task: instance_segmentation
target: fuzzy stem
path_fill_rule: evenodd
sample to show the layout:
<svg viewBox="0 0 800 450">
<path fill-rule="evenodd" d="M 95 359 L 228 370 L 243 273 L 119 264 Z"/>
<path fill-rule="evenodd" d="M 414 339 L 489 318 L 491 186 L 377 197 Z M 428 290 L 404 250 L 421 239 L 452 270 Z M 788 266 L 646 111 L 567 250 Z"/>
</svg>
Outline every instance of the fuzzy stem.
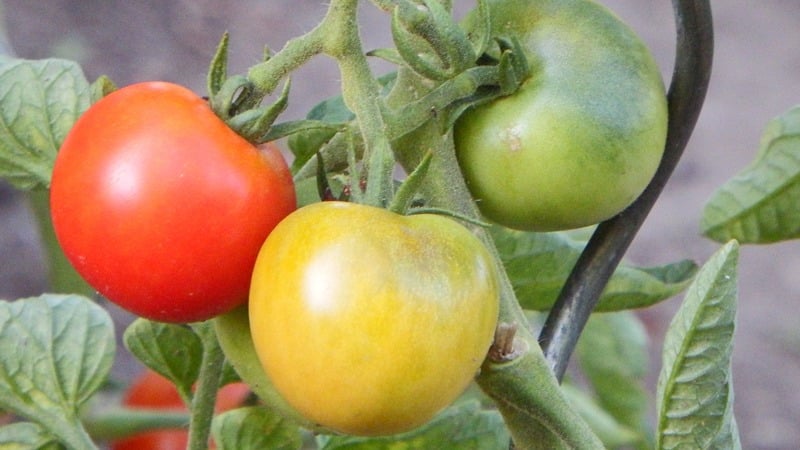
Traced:
<svg viewBox="0 0 800 450">
<path fill-rule="evenodd" d="M 322 51 L 327 20 L 323 20 L 319 25 L 307 33 L 303 35 L 288 41 L 283 48 L 267 60 L 250 68 L 247 77 L 259 94 L 268 95 L 278 86 L 279 82 L 293 71 L 307 62 L 313 57 L 321 53 Z"/>
<path fill-rule="evenodd" d="M 214 413 L 214 409 L 225 357 L 219 345 L 212 321 L 195 324 L 193 328 L 200 338 L 203 345 L 203 351 L 200 372 L 197 384 L 197 388 L 192 402 L 188 450 L 203 450 L 207 448 L 211 424 Z"/>
<path fill-rule="evenodd" d="M 326 38 L 324 44 L 324 52 L 336 59 L 341 73 L 343 99 L 348 108 L 355 114 L 358 127 L 364 143 L 364 160 L 366 164 L 367 182 L 364 203 L 376 206 L 386 206 L 392 197 L 393 187 L 392 177 L 395 163 L 383 118 L 380 95 L 380 88 L 370 69 L 360 41 L 357 17 L 358 0 L 333 0 L 327 17 L 329 26 L 326 30 Z"/>
</svg>

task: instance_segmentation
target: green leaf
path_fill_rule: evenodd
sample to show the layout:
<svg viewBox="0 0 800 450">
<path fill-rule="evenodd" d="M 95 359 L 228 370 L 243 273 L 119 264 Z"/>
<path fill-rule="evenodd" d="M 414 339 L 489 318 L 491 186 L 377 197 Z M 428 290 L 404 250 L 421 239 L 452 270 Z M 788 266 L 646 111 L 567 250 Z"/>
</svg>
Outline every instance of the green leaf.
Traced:
<svg viewBox="0 0 800 450">
<path fill-rule="evenodd" d="M 239 382 L 243 381 L 235 369 L 230 363 L 230 361 L 226 359 L 222 371 L 220 378 L 220 386 L 224 386 L 228 384 Z"/>
<path fill-rule="evenodd" d="M 701 269 L 688 291 L 681 307 L 673 319 L 665 337 L 662 359 L 662 367 L 657 384 L 657 406 L 658 416 L 657 449 L 694 448 L 713 448 L 710 443 L 731 437 L 731 441 L 736 440 L 735 423 L 730 407 L 733 400 L 731 384 L 731 357 L 737 297 L 737 266 L 739 247 L 737 241 L 731 241 L 715 253 Z"/>
<path fill-rule="evenodd" d="M 750 165 L 719 188 L 705 206 L 701 223 L 703 235 L 720 242 L 736 239 L 742 243 L 771 243 L 800 237 L 800 210 L 797 206 L 800 201 L 800 105 L 773 120 L 768 124 L 762 137 L 758 156 Z"/>
<path fill-rule="evenodd" d="M 63 448 L 52 435 L 39 425 L 31 422 L 19 422 L 0 427 L 0 450 L 57 450 Z"/>
<path fill-rule="evenodd" d="M 185 326 L 151 321 L 143 318 L 138 318 L 124 331 L 123 340 L 126 348 L 148 367 L 172 381 L 186 399 L 190 396 L 192 386 L 197 380 L 201 364 L 203 347 L 200 338 L 189 328 Z"/>
<path fill-rule="evenodd" d="M 564 383 L 561 387 L 562 391 L 570 404 L 581 416 L 589 425 L 592 430 L 600 439 L 607 448 L 615 448 L 635 443 L 639 440 L 640 436 L 633 430 L 620 423 L 610 414 L 599 405 L 596 402 L 590 395 L 569 384 Z"/>
<path fill-rule="evenodd" d="M 343 129 L 345 125 L 356 117 L 345 104 L 342 96 L 338 95 L 329 98 L 317 104 L 308 112 L 306 119 L 312 121 L 307 125 L 293 125 L 292 128 L 300 131 L 289 136 L 288 145 L 295 158 L 291 167 L 292 173 L 296 173 L 301 168 L 319 152 L 325 143 L 332 139 L 335 134 Z M 396 78 L 396 73 L 392 72 L 378 78 L 377 82 L 382 86 L 382 95 L 389 91 Z M 274 128 L 280 129 L 286 125 L 275 123 Z M 275 139 L 275 135 L 268 135 L 268 139 Z M 326 122 L 329 126 L 323 126 Z"/>
<path fill-rule="evenodd" d="M 521 305 L 526 309 L 547 310 L 551 308 L 585 245 L 585 240 L 573 238 L 577 233 L 558 232 L 550 233 L 536 233 L 517 231 L 495 226 L 490 229 L 491 233 Z M 600 312 L 615 311 L 649 306 L 678 294 L 688 286 L 697 270 L 693 262 L 685 260 L 662 266 L 647 268 L 639 268 L 624 264 L 620 265 L 603 292 L 595 311 Z"/>
<path fill-rule="evenodd" d="M 307 115 L 306 119 L 337 125 L 337 128 L 317 127 L 301 133 L 292 134 L 288 140 L 289 147 L 295 157 L 291 168 L 293 174 L 314 156 L 326 142 L 332 138 L 340 127 L 338 125 L 348 122 L 355 117 L 345 104 L 342 96 L 340 95 L 325 100 L 313 107 Z"/>
<path fill-rule="evenodd" d="M 481 410 L 478 401 L 465 401 L 450 407 L 424 426 L 409 432 L 391 436 L 374 438 L 343 436 L 319 436 L 318 441 L 322 450 L 369 450 L 386 449 L 421 450 L 443 448 L 454 450 L 464 450 L 473 449 L 478 450 L 507 449 L 510 437 L 500 414 L 492 410 Z"/>
<path fill-rule="evenodd" d="M 730 450 L 742 450 L 737 424 L 733 412 L 733 401 L 734 395 L 732 383 L 728 383 L 728 397 L 729 399 L 719 432 L 712 443 L 711 448 L 716 448 Z"/>
<path fill-rule="evenodd" d="M 82 112 L 90 105 L 90 88 L 79 66 L 73 62 L 55 59 L 33 61 L 16 59 L 1 59 L 0 64 L 0 131 L 0 176 L 19 189 L 29 189 L 48 186 L 55 156 L 66 135 Z"/>
<path fill-rule="evenodd" d="M 118 89 L 117 85 L 107 75 L 100 75 L 90 86 L 90 95 L 91 103 L 95 103 Z"/>
<path fill-rule="evenodd" d="M 218 449 L 223 450 L 300 449 L 302 445 L 302 439 L 297 425 L 284 419 L 279 415 L 264 407 L 246 407 L 232 410 L 215 417 L 212 424 L 212 434 Z"/>
<path fill-rule="evenodd" d="M 113 323 L 107 312 L 87 298 L 74 295 L 44 295 L 40 297 L 22 299 L 12 302 L 0 301 L 0 403 L 0 408 L 17 414 L 41 425 L 60 440 L 75 448 L 85 448 L 90 440 L 83 429 L 78 418 L 78 410 L 104 382 L 114 360 L 115 346 Z"/>
<path fill-rule="evenodd" d="M 647 307 L 677 295 L 688 287 L 697 271 L 697 265 L 689 260 L 682 260 L 677 262 L 655 267 L 634 267 L 624 264 L 620 265 L 602 293 L 596 312 L 606 312 L 637 308 Z"/>
<path fill-rule="evenodd" d="M 582 371 L 592 388 L 600 406 L 621 424 L 638 433 L 639 441 L 651 434 L 647 425 L 648 395 L 644 385 L 649 365 L 647 334 L 640 320 L 632 313 L 628 311 L 613 313 L 593 314 L 586 325 L 576 347 L 576 356 Z"/>
</svg>

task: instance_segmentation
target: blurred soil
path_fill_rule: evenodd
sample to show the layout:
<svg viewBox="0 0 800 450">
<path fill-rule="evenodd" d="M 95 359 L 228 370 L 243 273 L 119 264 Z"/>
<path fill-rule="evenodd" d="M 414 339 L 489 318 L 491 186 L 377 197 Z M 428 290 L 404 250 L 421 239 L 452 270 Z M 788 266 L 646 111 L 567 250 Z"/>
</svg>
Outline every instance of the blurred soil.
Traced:
<svg viewBox="0 0 800 450">
<path fill-rule="evenodd" d="M 242 71 L 259 60 L 265 44 L 279 50 L 287 39 L 307 31 L 321 19 L 326 3 L 306 0 L 205 0 L 141 1 L 106 0 L 4 0 L 5 25 L 14 51 L 24 58 L 64 57 L 80 61 L 90 80 L 105 73 L 120 85 L 155 79 L 174 81 L 204 92 L 206 65 L 223 30 L 231 31 L 231 71 Z M 685 156 L 627 255 L 631 261 L 645 265 L 662 264 L 685 258 L 703 262 L 718 246 L 699 236 L 698 228 L 702 207 L 715 188 L 745 166 L 754 157 L 763 125 L 771 118 L 800 103 L 800 3 L 796 0 L 714 1 L 716 44 L 714 71 L 707 102 Z M 736 410 L 744 448 L 766 450 L 797 450 L 800 442 L 800 242 L 743 248 L 740 263 L 740 299 L 734 358 Z M 21 195 L 0 183 L 0 299 L 40 294 L 47 286 L 35 227 Z M 670 1 L 607 0 L 603 1 L 634 27 L 651 47 L 669 80 L 674 50 L 674 29 Z M 284 118 L 300 118 L 314 103 L 337 91 L 339 74 L 330 61 L 320 58 L 293 75 L 292 102 Z M 369 49 L 389 44 L 387 18 L 365 1 L 362 30 Z M 658 355 L 658 343 L 680 297 L 642 312 L 652 332 L 654 355 Z M 122 354 L 114 374 L 125 379 L 139 368 Z M 653 357 L 654 374 L 661 363 L 658 356 Z M 124 313 L 115 312 L 121 323 L 128 319 Z M 459 7 L 473 4 L 462 0 Z"/>
</svg>

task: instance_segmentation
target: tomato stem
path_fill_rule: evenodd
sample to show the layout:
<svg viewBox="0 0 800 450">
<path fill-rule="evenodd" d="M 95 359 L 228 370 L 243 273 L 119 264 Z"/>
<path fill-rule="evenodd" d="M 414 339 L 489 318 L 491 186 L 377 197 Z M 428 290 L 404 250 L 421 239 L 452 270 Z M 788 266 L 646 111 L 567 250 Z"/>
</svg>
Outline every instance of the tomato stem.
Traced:
<svg viewBox="0 0 800 450">
<path fill-rule="evenodd" d="M 383 118 L 382 103 L 380 96 L 380 86 L 370 69 L 360 41 L 356 0 L 333 0 L 327 18 L 330 24 L 324 46 L 325 52 L 337 60 L 342 80 L 342 93 L 345 104 L 355 115 L 359 130 L 364 142 L 364 160 L 366 164 L 367 184 L 363 202 L 369 205 L 385 207 L 393 196 L 393 171 L 395 162 L 390 143 L 386 133 L 386 125 Z"/>
<path fill-rule="evenodd" d="M 203 450 L 207 448 L 211 425 L 225 357 L 220 347 L 212 321 L 198 323 L 193 326 L 203 345 L 203 351 L 199 376 L 197 383 L 197 388 L 192 402 L 188 450 Z"/>
<path fill-rule="evenodd" d="M 45 190 L 33 190 L 26 193 L 29 206 L 35 217 L 46 256 L 48 265 L 49 287 L 55 292 L 65 292 L 80 294 L 90 297 L 94 296 L 96 291 L 86 283 L 69 262 L 59 244 L 55 235 L 50 214 L 49 191 Z"/>
<path fill-rule="evenodd" d="M 516 448 L 523 449 L 544 449 L 559 448 L 582 449 L 604 449 L 603 444 L 579 415 L 565 400 L 551 371 L 538 346 L 530 349 L 518 358 L 502 364 L 487 363 L 479 379 L 481 388 L 494 399 L 511 432 Z"/>
<path fill-rule="evenodd" d="M 153 409 L 114 408 L 109 410 L 105 409 L 82 417 L 83 422 L 88 432 L 94 439 L 102 441 L 120 439 L 148 431 L 159 429 L 174 429 L 186 427 L 190 419 L 189 414 L 185 412 L 175 412 Z"/>
<path fill-rule="evenodd" d="M 250 68 L 246 77 L 252 82 L 258 94 L 262 97 L 271 93 L 278 86 L 279 82 L 293 71 L 307 62 L 313 57 L 323 52 L 324 32 L 327 20 L 323 20 L 319 25 L 304 35 L 289 40 L 282 49 L 265 61 Z"/>
<path fill-rule="evenodd" d="M 412 100 L 396 109 L 386 111 L 388 129 L 387 134 L 394 140 L 412 131 L 428 121 L 436 120 L 438 115 L 442 114 L 447 108 L 456 102 L 472 97 L 480 86 L 489 86 L 499 83 L 499 72 L 496 66 L 476 66 L 465 71 L 451 79 L 447 80 L 418 99 Z"/>
</svg>

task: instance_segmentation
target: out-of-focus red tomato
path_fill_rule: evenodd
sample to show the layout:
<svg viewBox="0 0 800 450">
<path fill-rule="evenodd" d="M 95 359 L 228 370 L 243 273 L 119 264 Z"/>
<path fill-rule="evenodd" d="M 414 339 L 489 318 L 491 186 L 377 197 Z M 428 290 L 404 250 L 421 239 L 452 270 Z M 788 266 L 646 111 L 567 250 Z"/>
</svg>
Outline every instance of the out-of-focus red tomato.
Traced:
<svg viewBox="0 0 800 450">
<path fill-rule="evenodd" d="M 188 410 L 175 387 L 170 381 L 159 374 L 150 370 L 146 370 L 135 380 L 126 393 L 123 399 L 124 406 L 132 408 L 162 409 L 168 411 L 184 412 Z M 188 442 L 188 429 L 165 429 L 147 432 L 113 442 L 111 446 L 111 450 L 186 450 Z M 242 404 L 249 394 L 249 387 L 244 383 L 232 383 L 221 388 L 218 393 L 215 411 L 219 413 L 236 408 Z M 212 441 L 210 448 L 216 448 Z"/>
</svg>

